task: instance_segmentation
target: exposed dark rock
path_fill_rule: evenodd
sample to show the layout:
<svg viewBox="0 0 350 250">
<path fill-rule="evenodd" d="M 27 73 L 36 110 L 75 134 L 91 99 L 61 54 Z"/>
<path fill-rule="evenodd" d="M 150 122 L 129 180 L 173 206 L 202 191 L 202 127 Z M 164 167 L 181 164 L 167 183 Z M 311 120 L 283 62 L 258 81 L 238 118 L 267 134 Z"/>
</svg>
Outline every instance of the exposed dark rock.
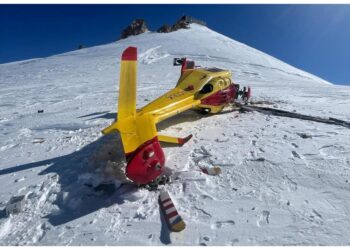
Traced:
<svg viewBox="0 0 350 250">
<path fill-rule="evenodd" d="M 204 21 L 197 19 L 194 18 L 189 16 L 184 15 L 185 16 L 183 16 L 174 24 L 176 25 L 177 23 L 179 27 L 186 27 L 183 25 L 187 25 L 186 26 L 192 23 L 200 24 L 201 25 L 206 26 L 206 23 Z"/>
<path fill-rule="evenodd" d="M 171 26 L 165 24 L 156 31 L 159 33 L 167 33 L 175 31 L 181 29 L 188 29 L 188 25 L 192 23 L 195 23 L 206 26 L 206 24 L 205 22 L 194 18 L 189 16 L 184 15 Z"/>
<path fill-rule="evenodd" d="M 195 23 L 206 26 L 206 23 L 202 21 L 189 16 L 184 15 L 172 25 L 165 24 L 158 29 L 157 32 L 160 33 L 167 33 L 175 31 L 181 29 L 189 29 L 188 25 L 192 23 Z M 141 34 L 149 30 L 148 29 L 146 23 L 144 19 L 135 19 L 131 24 L 122 31 L 121 35 L 121 39 L 127 38 L 128 37 L 134 35 L 136 35 Z"/>
<path fill-rule="evenodd" d="M 121 38 L 123 39 L 128 37 L 132 35 L 136 35 L 141 34 L 147 31 L 148 31 L 148 29 L 146 23 L 144 19 L 135 19 L 129 26 L 122 31 Z"/>
<path fill-rule="evenodd" d="M 168 33 L 172 31 L 172 27 L 166 24 L 164 24 L 164 25 L 160 27 L 157 31 L 159 33 Z"/>
<path fill-rule="evenodd" d="M 186 19 L 184 15 L 183 17 L 178 20 L 172 27 L 172 31 L 175 31 L 181 29 L 187 29 L 189 24 L 191 23 L 187 21 L 187 17 Z"/>
</svg>

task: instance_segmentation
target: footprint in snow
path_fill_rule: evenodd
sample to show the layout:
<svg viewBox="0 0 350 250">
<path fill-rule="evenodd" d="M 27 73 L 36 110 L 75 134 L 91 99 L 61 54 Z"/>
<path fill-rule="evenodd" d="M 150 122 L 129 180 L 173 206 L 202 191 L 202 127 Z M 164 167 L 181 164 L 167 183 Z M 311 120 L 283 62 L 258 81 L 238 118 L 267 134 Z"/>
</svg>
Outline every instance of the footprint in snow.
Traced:
<svg viewBox="0 0 350 250">
<path fill-rule="evenodd" d="M 329 131 L 331 132 L 326 132 L 327 134 L 334 135 L 339 135 L 337 134 L 339 133 L 335 132 Z"/>
<path fill-rule="evenodd" d="M 297 188 L 297 183 L 294 181 L 289 177 L 287 176 L 289 175 L 286 175 L 282 177 L 284 180 L 284 184 L 286 184 L 288 188 L 289 191 L 296 191 L 298 187 Z"/>
<path fill-rule="evenodd" d="M 292 151 L 292 153 L 293 157 L 301 159 L 301 157 L 296 151 Z"/>
<path fill-rule="evenodd" d="M 217 229 L 228 226 L 234 226 L 235 224 L 236 223 L 232 220 L 228 220 L 226 221 L 218 221 L 211 225 L 212 230 L 213 229 Z"/>
<path fill-rule="evenodd" d="M 212 218 L 212 215 L 206 211 L 202 209 L 195 206 L 194 208 L 198 214 L 199 217 L 201 217 L 201 219 L 207 219 Z"/>
<path fill-rule="evenodd" d="M 16 179 L 14 182 L 16 183 L 24 181 L 26 178 L 24 177 L 23 177 Z"/>
<path fill-rule="evenodd" d="M 265 152 L 265 150 L 261 148 L 258 148 L 259 151 L 263 153 Z"/>
<path fill-rule="evenodd" d="M 233 246 L 234 245 L 238 243 L 239 241 L 240 240 L 236 238 L 232 240 L 229 242 L 229 245 Z"/>
<path fill-rule="evenodd" d="M 257 221 L 257 224 L 259 227 L 268 225 L 269 223 L 270 216 L 270 212 L 266 210 L 264 210 L 260 215 Z"/>
<path fill-rule="evenodd" d="M 205 237 L 204 235 L 203 240 L 208 242 L 211 241 L 210 237 L 206 236 Z"/>
</svg>

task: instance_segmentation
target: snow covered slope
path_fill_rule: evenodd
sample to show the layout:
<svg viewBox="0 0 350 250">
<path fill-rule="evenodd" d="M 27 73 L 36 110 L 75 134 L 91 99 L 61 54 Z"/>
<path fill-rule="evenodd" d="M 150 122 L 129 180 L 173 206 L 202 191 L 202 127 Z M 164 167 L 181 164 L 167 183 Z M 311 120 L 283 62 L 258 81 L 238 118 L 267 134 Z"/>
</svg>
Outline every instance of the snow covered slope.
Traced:
<svg viewBox="0 0 350 250">
<path fill-rule="evenodd" d="M 235 83 L 252 86 L 254 102 L 271 102 L 274 107 L 312 115 L 350 120 L 350 87 L 335 86 L 317 77 L 286 64 L 270 56 L 199 25 L 192 25 L 191 29 L 165 34 L 147 33 L 109 44 L 75 51 L 50 57 L 0 65 L 0 210 L 5 208 L 7 201 L 14 195 L 26 195 L 24 211 L 9 217 L 0 212 L 0 245 L 274 245 L 344 245 L 350 243 L 350 130 L 343 127 L 253 113 L 234 112 L 202 117 L 190 110 L 159 125 L 160 131 L 179 136 L 195 135 L 184 147 L 164 147 L 168 168 L 173 174 L 173 182 L 166 186 L 188 227 L 180 233 L 169 233 L 159 211 L 158 193 L 136 188 L 123 177 L 124 158 L 119 135 L 102 137 L 100 130 L 110 124 L 116 116 L 119 72 L 119 59 L 122 51 L 129 46 L 137 46 L 139 53 L 138 95 L 137 106 L 142 106 L 173 87 L 178 79 L 180 69 L 172 66 L 172 57 L 189 57 L 202 66 L 213 66 L 231 69 Z M 208 176 L 198 170 L 204 166 L 220 166 L 223 172 L 217 176 Z M 115 185 L 97 186 L 110 178 Z"/>
</svg>

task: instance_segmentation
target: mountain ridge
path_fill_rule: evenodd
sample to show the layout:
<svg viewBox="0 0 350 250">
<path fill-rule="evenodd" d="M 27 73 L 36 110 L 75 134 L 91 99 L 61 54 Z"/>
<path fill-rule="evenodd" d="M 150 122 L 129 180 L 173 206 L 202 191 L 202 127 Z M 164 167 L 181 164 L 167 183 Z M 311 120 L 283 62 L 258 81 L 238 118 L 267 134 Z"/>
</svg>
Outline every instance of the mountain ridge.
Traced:
<svg viewBox="0 0 350 250">
<path fill-rule="evenodd" d="M 161 36 L 166 39 L 171 39 L 172 36 L 177 36 L 178 33 L 188 33 L 188 36 L 191 36 L 191 32 L 197 33 L 202 35 L 202 39 L 205 40 L 205 35 L 210 34 L 210 39 L 217 38 L 220 42 L 233 43 L 235 51 L 240 49 L 238 48 L 242 48 L 249 51 L 266 58 L 268 63 L 269 60 L 276 62 L 280 64 L 285 64 L 283 68 L 290 67 L 290 71 L 298 71 L 302 74 L 309 76 L 327 84 L 331 84 L 331 83 L 317 76 L 307 72 L 295 67 L 272 56 L 238 41 L 226 36 L 216 32 L 205 26 L 200 25 L 196 24 L 190 24 L 188 29 L 182 29 L 169 33 L 160 33 L 149 31 L 135 36 L 131 36 L 127 38 L 110 43 L 86 48 L 79 50 L 75 50 L 46 57 L 41 59 L 43 60 L 62 56 L 66 56 L 83 54 L 89 51 L 90 53 L 99 48 L 108 48 L 108 49 L 114 45 L 122 45 L 127 46 L 127 44 L 140 43 L 145 39 L 151 39 L 155 38 L 156 41 Z M 207 52 L 207 57 L 218 53 L 220 54 L 218 50 L 220 46 L 218 48 L 214 48 L 211 46 L 204 49 L 203 53 Z M 34 60 L 36 61 L 40 59 L 29 59 L 24 61 L 13 62 L 2 64 L 0 66 L 13 65 L 17 63 L 26 63 Z M 117 57 L 121 54 L 122 46 L 117 46 L 120 48 L 115 48 L 113 49 L 118 50 Z M 177 51 L 176 55 L 189 54 L 184 49 L 183 54 L 181 51 Z M 182 44 L 178 40 L 176 45 Z M 201 41 L 194 41 L 192 45 L 196 43 Z M 236 59 L 236 63 L 240 63 L 240 61 Z M 230 50 L 225 48 L 227 52 Z M 184 44 L 187 41 L 184 39 Z M 224 55 L 223 59 L 224 58 L 228 59 Z M 237 55 L 240 52 L 236 52 Z M 243 60 L 241 63 L 245 63 Z M 142 48 L 140 52 L 142 53 Z"/>
</svg>

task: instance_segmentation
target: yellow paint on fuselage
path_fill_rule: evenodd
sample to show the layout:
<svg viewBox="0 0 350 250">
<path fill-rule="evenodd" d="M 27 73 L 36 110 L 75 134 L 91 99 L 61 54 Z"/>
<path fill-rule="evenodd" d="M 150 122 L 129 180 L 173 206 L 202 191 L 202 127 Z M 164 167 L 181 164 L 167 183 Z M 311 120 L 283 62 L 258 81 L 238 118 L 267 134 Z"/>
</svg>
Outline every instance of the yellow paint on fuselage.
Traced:
<svg viewBox="0 0 350 250">
<path fill-rule="evenodd" d="M 230 79 L 232 72 L 223 70 L 218 72 L 211 72 L 202 67 L 201 69 L 189 70 L 185 71 L 184 75 L 180 77 L 176 87 L 140 109 L 137 114 L 151 113 L 155 118 L 155 122 L 157 123 L 165 119 L 189 109 L 198 107 L 201 103 L 201 99 L 205 98 L 227 87 L 232 82 L 224 79 Z M 212 82 L 214 87 L 213 91 L 207 94 L 198 94 L 205 84 Z"/>
<path fill-rule="evenodd" d="M 136 112 L 136 68 L 135 61 L 122 61 L 120 80 L 120 88 L 118 106 L 118 120 L 110 126 L 103 130 L 104 135 L 116 130 L 120 132 L 124 148 L 126 154 L 133 152 L 141 145 L 157 136 L 156 124 L 170 117 L 192 108 L 206 108 L 206 105 L 201 105 L 201 99 L 205 98 L 227 87 L 231 82 L 231 72 L 224 70 L 213 70 L 202 68 L 198 69 L 186 70 L 180 78 L 175 88 L 169 91 L 145 106 Z M 200 90 L 209 82 L 213 84 L 213 90 L 207 94 L 199 94 Z M 212 113 L 221 111 L 222 107 L 213 107 Z"/>
</svg>

